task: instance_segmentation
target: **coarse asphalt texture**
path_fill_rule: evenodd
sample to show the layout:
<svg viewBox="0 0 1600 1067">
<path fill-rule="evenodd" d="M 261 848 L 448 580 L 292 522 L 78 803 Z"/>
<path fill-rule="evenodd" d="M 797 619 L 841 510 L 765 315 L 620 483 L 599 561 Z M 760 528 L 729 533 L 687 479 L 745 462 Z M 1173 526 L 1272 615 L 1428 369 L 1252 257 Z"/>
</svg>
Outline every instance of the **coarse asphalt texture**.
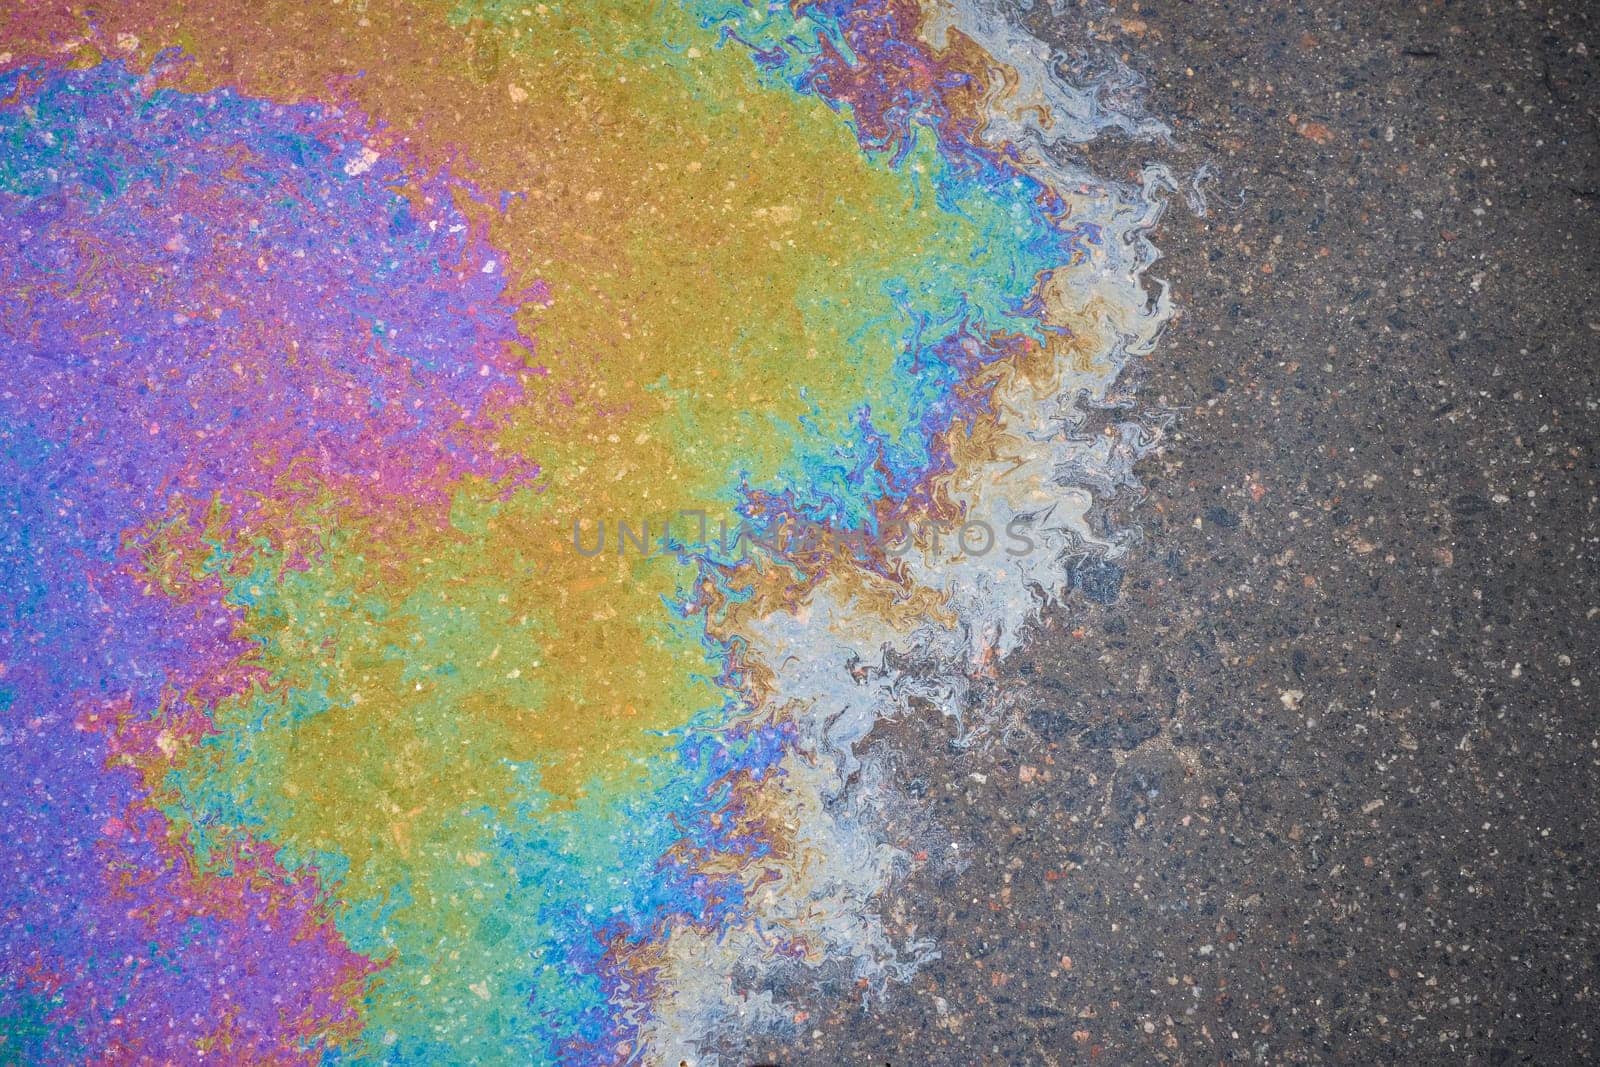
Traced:
<svg viewBox="0 0 1600 1067">
<path fill-rule="evenodd" d="M 1007 721 L 976 740 L 936 713 L 883 726 L 875 736 L 955 858 L 932 857 L 885 907 L 899 933 L 933 937 L 943 955 L 872 1004 L 850 977 L 782 993 L 803 1003 L 798 1035 L 720 1049 L 725 1064 L 1583 1063 L 1600 1058 L 1600 807 L 1600 580 L 1596 450 L 1600 411 L 1600 8 L 1577 3 L 1175 3 L 1027 14 L 1043 38 L 1081 43 L 1087 30 L 1147 78 L 1148 110 L 1173 125 L 1175 145 L 1095 145 L 1088 158 L 1101 172 L 1133 174 L 1146 159 L 1215 170 L 1203 218 L 1175 203 L 1155 237 L 1181 315 L 1140 372 L 1142 401 L 1176 415 L 1164 452 L 1140 467 L 1148 494 L 1118 515 L 1146 533 L 1130 559 L 1081 565 L 1077 591 L 1003 667 L 994 689 Z"/>
</svg>

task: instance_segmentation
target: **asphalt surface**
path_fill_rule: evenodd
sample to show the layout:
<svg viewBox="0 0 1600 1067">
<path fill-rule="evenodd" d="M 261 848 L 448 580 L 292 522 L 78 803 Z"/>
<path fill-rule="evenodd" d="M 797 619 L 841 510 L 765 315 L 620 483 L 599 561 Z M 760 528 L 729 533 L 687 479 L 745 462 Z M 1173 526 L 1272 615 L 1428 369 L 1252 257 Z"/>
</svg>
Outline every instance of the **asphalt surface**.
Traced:
<svg viewBox="0 0 1600 1067">
<path fill-rule="evenodd" d="M 1141 467 L 1148 494 L 1118 516 L 1145 529 L 1144 545 L 1119 567 L 1085 564 L 1074 596 L 1007 665 L 991 696 L 1009 710 L 996 731 L 964 740 L 935 713 L 886 725 L 874 737 L 957 860 L 931 858 L 885 907 L 900 931 L 935 938 L 943 956 L 870 1005 L 849 977 L 786 991 L 805 1011 L 796 1034 L 724 1051 L 724 1062 L 793 1064 L 1148 1063 L 1580 1063 L 1600 1058 L 1600 806 L 1600 581 L 1596 449 L 1600 412 L 1600 142 L 1599 10 L 1584 4 L 1171 4 L 1096 15 L 1094 32 L 1148 78 L 1149 109 L 1175 126 L 1173 149 L 1102 145 L 1093 161 L 1113 173 L 1159 157 L 1188 173 L 1208 161 L 1217 171 L 1206 218 L 1175 207 L 1156 238 L 1182 314 L 1142 372 L 1142 399 L 1177 416 L 1168 449 Z M 1045 37 L 1081 43 L 1083 14 L 1039 9 L 1030 18 Z"/>
</svg>

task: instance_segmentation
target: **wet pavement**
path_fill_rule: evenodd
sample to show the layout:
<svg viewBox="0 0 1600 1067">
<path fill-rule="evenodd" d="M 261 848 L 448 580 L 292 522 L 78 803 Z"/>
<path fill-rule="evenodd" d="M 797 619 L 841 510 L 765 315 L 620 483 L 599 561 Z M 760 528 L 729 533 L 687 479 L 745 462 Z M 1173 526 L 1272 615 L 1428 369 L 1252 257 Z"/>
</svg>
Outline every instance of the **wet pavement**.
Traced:
<svg viewBox="0 0 1600 1067">
<path fill-rule="evenodd" d="M 886 909 L 903 933 L 934 938 L 943 956 L 870 1005 L 847 975 L 807 994 L 799 1035 L 724 1052 L 739 1063 L 1575 1063 L 1594 1059 L 1600 1034 L 1600 808 L 1600 579 L 1595 447 L 1600 415 L 1600 83 L 1594 10 L 1583 5 L 1183 4 L 1097 16 L 1096 32 L 1149 79 L 1150 110 L 1175 125 L 1174 149 L 1104 145 L 1096 165 L 1129 171 L 1157 155 L 1186 173 L 1208 161 L 1216 171 L 1205 218 L 1175 205 L 1156 237 L 1182 315 L 1143 369 L 1141 397 L 1176 416 L 1167 450 L 1141 467 L 1148 494 L 1118 515 L 1144 528 L 1143 546 L 1118 565 L 1084 564 L 1073 596 L 1006 665 L 987 697 L 1008 710 L 994 729 L 967 737 L 934 713 L 883 726 L 874 737 L 927 810 L 918 838 L 942 842 Z M 1054 18 L 1043 6 L 1031 18 L 1044 35 L 1076 41 Z"/>
</svg>

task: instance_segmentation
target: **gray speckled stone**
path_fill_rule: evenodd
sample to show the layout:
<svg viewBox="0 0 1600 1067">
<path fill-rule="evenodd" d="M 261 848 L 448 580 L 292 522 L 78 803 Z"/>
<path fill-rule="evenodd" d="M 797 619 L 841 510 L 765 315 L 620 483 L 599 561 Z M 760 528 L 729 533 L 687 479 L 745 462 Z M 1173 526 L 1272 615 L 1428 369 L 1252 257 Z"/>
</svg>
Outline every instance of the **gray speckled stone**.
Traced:
<svg viewBox="0 0 1600 1067">
<path fill-rule="evenodd" d="M 1151 80 L 1151 110 L 1176 124 L 1175 164 L 1218 168 L 1207 219 L 1174 208 L 1158 237 L 1183 315 L 1147 367 L 1142 393 L 1180 412 L 1174 447 L 1141 470 L 1151 494 L 1128 514 L 1149 536 L 1120 574 L 1095 573 L 1004 671 L 1019 706 L 1014 729 L 990 746 L 957 751 L 942 721 L 893 723 L 877 737 L 971 864 L 925 866 L 890 908 L 942 945 L 944 957 L 868 1012 L 847 982 L 811 995 L 804 1040 L 724 1052 L 744 1063 L 1572 1063 L 1596 1058 L 1599 1006 L 1600 579 L 1595 450 L 1600 407 L 1600 98 L 1593 13 L 1585 5 L 1185 4 L 1122 8 L 1100 27 Z M 1116 172 L 1142 163 L 1148 148 L 1097 147 L 1095 164 Z M 1043 34 L 1065 36 L 1043 9 L 1032 16 Z"/>
</svg>

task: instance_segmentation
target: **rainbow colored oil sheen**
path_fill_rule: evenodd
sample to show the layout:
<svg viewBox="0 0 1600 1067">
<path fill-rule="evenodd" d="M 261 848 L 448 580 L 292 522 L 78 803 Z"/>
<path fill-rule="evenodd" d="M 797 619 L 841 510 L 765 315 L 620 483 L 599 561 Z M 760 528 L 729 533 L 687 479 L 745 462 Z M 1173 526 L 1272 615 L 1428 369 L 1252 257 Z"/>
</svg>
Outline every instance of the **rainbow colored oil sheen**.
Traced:
<svg viewBox="0 0 1600 1067">
<path fill-rule="evenodd" d="M 1170 310 L 1142 286 L 1164 176 L 1108 184 L 1070 162 L 1071 148 L 1110 128 L 1138 138 L 1161 132 L 1108 85 L 1068 85 L 1047 50 L 978 1 L 343 4 L 130 2 L 96 13 L 23 7 L 0 17 L 0 775 L 13 786 L 0 797 L 0 1058 L 62 1063 L 699 1063 L 740 1030 L 796 1025 L 773 980 L 838 965 L 879 990 L 939 950 L 883 915 L 883 896 L 916 861 L 899 797 L 860 744 L 877 721 L 918 707 L 973 714 L 969 691 L 1066 583 L 1063 554 L 1121 552 L 1130 533 L 1106 529 L 1094 505 L 1135 486 L 1131 465 L 1160 439 L 1132 410 L 1123 368 L 1152 347 Z M 1027 526 L 1039 550 L 1020 558 L 952 555 L 923 536 L 889 552 L 885 533 L 977 517 Z M 739 553 L 691 537 L 697 512 L 771 535 Z M 615 552 L 618 522 L 675 524 L 665 552 Z M 1076 429 L 1089 410 L 1126 412 L 1092 435 Z"/>
</svg>

